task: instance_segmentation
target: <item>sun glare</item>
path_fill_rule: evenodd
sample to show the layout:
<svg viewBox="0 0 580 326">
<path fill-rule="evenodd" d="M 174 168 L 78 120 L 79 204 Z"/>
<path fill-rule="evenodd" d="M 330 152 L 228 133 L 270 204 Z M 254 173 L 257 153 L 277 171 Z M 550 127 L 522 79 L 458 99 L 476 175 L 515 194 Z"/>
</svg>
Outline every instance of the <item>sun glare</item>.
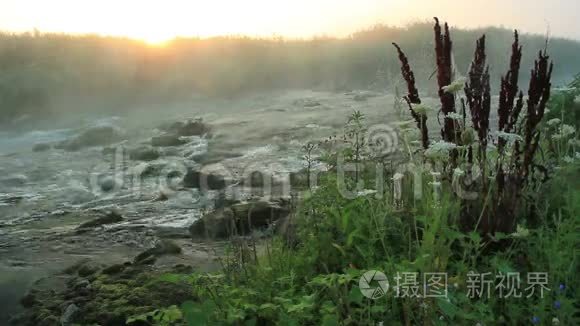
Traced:
<svg viewBox="0 0 580 326">
<path fill-rule="evenodd" d="M 161 47 L 166 45 L 169 42 L 175 38 L 176 36 L 175 34 L 171 35 L 172 34 L 163 34 L 152 32 L 154 33 L 144 33 L 133 35 L 127 35 L 131 38 L 137 39 L 142 41 L 146 43 L 151 46 Z"/>
</svg>

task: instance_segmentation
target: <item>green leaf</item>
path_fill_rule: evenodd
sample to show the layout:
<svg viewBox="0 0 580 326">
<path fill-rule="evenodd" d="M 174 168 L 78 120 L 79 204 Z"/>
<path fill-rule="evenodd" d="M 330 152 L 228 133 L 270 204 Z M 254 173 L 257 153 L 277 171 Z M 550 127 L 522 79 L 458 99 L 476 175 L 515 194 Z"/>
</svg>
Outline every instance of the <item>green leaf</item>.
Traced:
<svg viewBox="0 0 580 326">
<path fill-rule="evenodd" d="M 335 326 L 340 324 L 339 321 L 338 316 L 337 316 L 334 314 L 330 315 L 324 315 L 322 319 L 321 324 L 323 326 Z"/>
<path fill-rule="evenodd" d="M 208 325 L 208 320 L 210 315 L 213 311 L 212 306 L 213 302 L 206 301 L 203 305 L 190 301 L 185 301 L 181 306 L 181 310 L 183 314 L 185 320 L 188 326 L 199 326 Z"/>
<path fill-rule="evenodd" d="M 359 287 L 355 286 L 353 286 L 350 291 L 348 295 L 348 297 L 349 303 L 353 303 L 360 304 L 363 302 L 363 296 L 361 291 Z"/>
<path fill-rule="evenodd" d="M 332 246 L 339 250 L 343 256 L 346 256 L 346 253 L 344 249 L 339 245 L 335 243 L 332 243 Z"/>
<path fill-rule="evenodd" d="M 346 244 L 349 248 L 351 246 L 354 240 L 354 238 L 358 236 L 358 229 L 356 229 L 348 235 Z"/>
<path fill-rule="evenodd" d="M 456 316 L 459 309 L 445 298 L 438 298 L 437 301 L 438 307 L 440 308 L 444 315 L 448 316 L 451 320 L 452 319 Z"/>
</svg>

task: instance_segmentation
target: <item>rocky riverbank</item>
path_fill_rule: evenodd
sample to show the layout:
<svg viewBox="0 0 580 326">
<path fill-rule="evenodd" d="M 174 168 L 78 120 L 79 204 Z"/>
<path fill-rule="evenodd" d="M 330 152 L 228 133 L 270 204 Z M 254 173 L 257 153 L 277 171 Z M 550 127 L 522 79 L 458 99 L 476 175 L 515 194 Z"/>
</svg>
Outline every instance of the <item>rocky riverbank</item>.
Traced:
<svg viewBox="0 0 580 326">
<path fill-rule="evenodd" d="M 180 266 L 209 272 L 220 267 L 218 259 L 228 236 L 256 233 L 266 236 L 277 230 L 283 222 L 275 223 L 288 215 L 293 183 L 297 173 L 304 167 L 302 147 L 305 141 L 324 138 L 334 134 L 354 108 L 361 110 L 370 118 L 387 122 L 385 108 L 393 101 L 392 97 L 380 94 L 359 96 L 355 93 L 289 92 L 272 96 L 256 96 L 234 101 L 196 100 L 194 109 L 180 105 L 165 110 L 90 120 L 67 128 L 11 134 L 4 133 L 0 145 L 0 297 L 0 323 L 22 310 L 20 299 L 32 288 L 37 290 L 35 305 L 25 304 L 29 309 L 25 319 L 35 325 L 44 320 L 49 324 L 64 316 L 72 304 L 90 316 L 84 301 L 66 297 L 77 282 L 97 287 L 108 282 L 116 283 L 120 276 L 105 273 L 106 267 L 116 266 L 124 271 L 138 269 L 138 273 L 161 273 Z M 169 240 L 179 249 L 167 254 L 142 256 L 146 264 L 137 264 L 135 258 L 152 250 Z M 89 277 L 62 272 L 85 262 L 96 265 L 95 276 Z M 48 307 L 45 299 L 51 296 L 46 291 L 59 291 L 59 302 Z"/>
</svg>

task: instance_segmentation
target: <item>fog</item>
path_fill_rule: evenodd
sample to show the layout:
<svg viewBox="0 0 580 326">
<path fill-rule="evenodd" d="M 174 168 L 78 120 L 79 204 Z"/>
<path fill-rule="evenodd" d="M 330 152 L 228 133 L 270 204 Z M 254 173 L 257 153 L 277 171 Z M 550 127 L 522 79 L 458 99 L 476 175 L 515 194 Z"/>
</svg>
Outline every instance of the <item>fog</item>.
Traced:
<svg viewBox="0 0 580 326">
<path fill-rule="evenodd" d="M 333 310 L 347 325 L 380 323 L 365 316 L 399 318 L 428 324 L 449 318 L 449 324 L 463 324 L 476 312 L 449 314 L 446 306 L 432 315 L 408 316 L 409 305 L 396 313 L 361 310 L 363 283 L 353 287 L 352 275 L 398 259 L 393 271 L 434 260 L 432 268 L 444 269 L 447 261 L 454 274 L 478 267 L 528 271 L 528 259 L 545 269 L 543 256 L 569 251 L 574 235 L 544 246 L 524 240 L 531 232 L 555 232 L 536 241 L 559 238 L 563 229 L 546 222 L 556 215 L 564 222 L 580 215 L 564 200 L 577 179 L 565 176 L 579 158 L 576 135 L 580 88 L 580 41 L 520 32 L 521 70 L 515 62 L 514 30 L 501 27 L 471 29 L 451 28 L 453 48 L 443 65 L 435 50 L 432 21 L 399 27 L 380 25 L 339 36 L 303 38 L 227 36 L 203 38 L 178 38 L 159 44 L 129 38 L 40 32 L 0 33 L 0 324 L 31 325 L 84 324 L 125 325 L 199 325 L 188 319 L 190 299 L 228 302 L 230 308 L 243 301 L 266 300 L 260 308 L 244 310 L 247 315 L 212 313 L 204 320 L 243 324 L 256 313 L 265 325 L 280 323 L 287 313 L 257 313 L 290 303 L 305 324 L 321 324 L 320 314 L 300 308 L 328 292 L 348 293 L 347 310 Z M 456 193 L 457 177 L 475 163 L 484 167 L 472 174 L 484 177 L 465 188 L 477 198 L 470 202 Z M 421 191 L 403 192 L 401 180 L 416 163 L 429 188 L 424 199 Z M 273 283 L 293 287 L 273 298 L 253 298 L 270 275 Z M 573 183 L 556 194 L 540 172 Z M 339 276 L 347 281 L 327 284 L 313 295 L 317 278 Z M 534 213 L 516 221 L 516 212 L 533 210 L 542 207 L 541 227 Z M 572 282 L 562 264 L 555 269 L 563 281 Z M 476 51 L 476 40 L 486 34 L 485 49 Z M 319 306 L 347 300 L 329 296 Z M 218 301 L 210 291 L 218 283 L 222 292 Z M 508 114 L 517 129 L 505 129 Z M 458 111 L 447 112 L 446 96 Z M 392 42 L 398 43 L 406 55 L 399 56 Z M 451 119 L 451 134 L 440 123 Z M 241 283 L 249 295 L 238 298 Z M 489 92 L 486 87 L 486 63 L 489 67 Z M 205 276 L 219 281 L 204 286 Z M 497 149 L 506 147 L 506 163 Z M 351 320 L 351 308 L 362 321 Z M 535 196 L 559 196 L 535 201 Z M 283 301 L 300 293 L 298 301 Z M 510 83 L 519 76 L 519 87 Z M 514 102 L 521 89 L 521 102 Z"/>
</svg>

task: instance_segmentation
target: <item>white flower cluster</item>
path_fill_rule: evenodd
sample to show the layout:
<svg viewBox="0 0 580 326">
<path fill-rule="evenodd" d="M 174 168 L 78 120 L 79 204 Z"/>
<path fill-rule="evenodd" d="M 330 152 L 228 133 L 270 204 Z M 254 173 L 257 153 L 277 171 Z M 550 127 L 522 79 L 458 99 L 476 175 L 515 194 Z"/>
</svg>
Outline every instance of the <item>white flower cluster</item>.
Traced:
<svg viewBox="0 0 580 326">
<path fill-rule="evenodd" d="M 463 90 L 467 81 L 466 77 L 461 77 L 451 83 L 450 85 L 442 87 L 442 90 L 447 93 L 450 93 L 455 94 Z"/>
<path fill-rule="evenodd" d="M 567 156 L 563 158 L 563 160 L 564 162 L 569 164 L 574 163 L 575 159 L 573 157 Z"/>
<path fill-rule="evenodd" d="M 580 139 L 572 138 L 568 141 L 568 144 L 571 146 L 580 146 Z"/>
<path fill-rule="evenodd" d="M 411 109 L 418 114 L 427 114 L 427 113 L 432 111 L 432 109 L 426 105 L 422 104 L 411 104 Z"/>
<path fill-rule="evenodd" d="M 357 192 L 356 196 L 359 197 L 363 197 L 376 194 L 377 192 L 377 190 L 369 189 L 364 189 L 364 190 Z"/>
<path fill-rule="evenodd" d="M 512 233 L 511 236 L 517 238 L 524 238 L 528 236 L 529 236 L 530 233 L 529 230 L 524 227 L 520 225 L 517 225 L 516 232 Z"/>
<path fill-rule="evenodd" d="M 425 156 L 431 158 L 435 159 L 438 158 L 444 158 L 448 157 L 450 151 L 457 148 L 457 145 L 453 143 L 442 141 L 437 141 L 439 142 L 432 143 L 429 147 L 425 152 Z"/>
<path fill-rule="evenodd" d="M 577 152 L 573 155 L 575 156 L 565 156 L 563 159 L 564 162 L 570 164 L 571 164 L 579 160 L 580 160 L 580 152 Z"/>
<path fill-rule="evenodd" d="M 455 112 L 451 112 L 447 114 L 446 117 L 447 118 L 452 120 L 461 121 L 463 120 L 463 116 L 460 114 Z"/>
<path fill-rule="evenodd" d="M 523 141 L 523 139 L 520 135 L 513 133 L 509 133 L 502 131 L 498 131 L 497 133 L 496 131 L 496 136 L 501 139 L 505 140 L 508 144 L 512 144 L 516 142 L 517 141 Z"/>
<path fill-rule="evenodd" d="M 547 122 L 548 126 L 552 127 L 555 126 L 559 125 L 561 122 L 561 120 L 557 118 L 554 118 L 548 121 Z"/>
<path fill-rule="evenodd" d="M 575 134 L 576 130 L 573 126 L 565 124 L 562 124 L 559 129 L 559 133 L 552 135 L 552 139 L 557 141 L 563 139 L 565 139 Z"/>
<path fill-rule="evenodd" d="M 463 176 L 465 175 L 465 171 L 462 170 L 462 169 L 458 167 L 454 169 L 454 171 L 453 175 L 459 177 Z"/>
</svg>

